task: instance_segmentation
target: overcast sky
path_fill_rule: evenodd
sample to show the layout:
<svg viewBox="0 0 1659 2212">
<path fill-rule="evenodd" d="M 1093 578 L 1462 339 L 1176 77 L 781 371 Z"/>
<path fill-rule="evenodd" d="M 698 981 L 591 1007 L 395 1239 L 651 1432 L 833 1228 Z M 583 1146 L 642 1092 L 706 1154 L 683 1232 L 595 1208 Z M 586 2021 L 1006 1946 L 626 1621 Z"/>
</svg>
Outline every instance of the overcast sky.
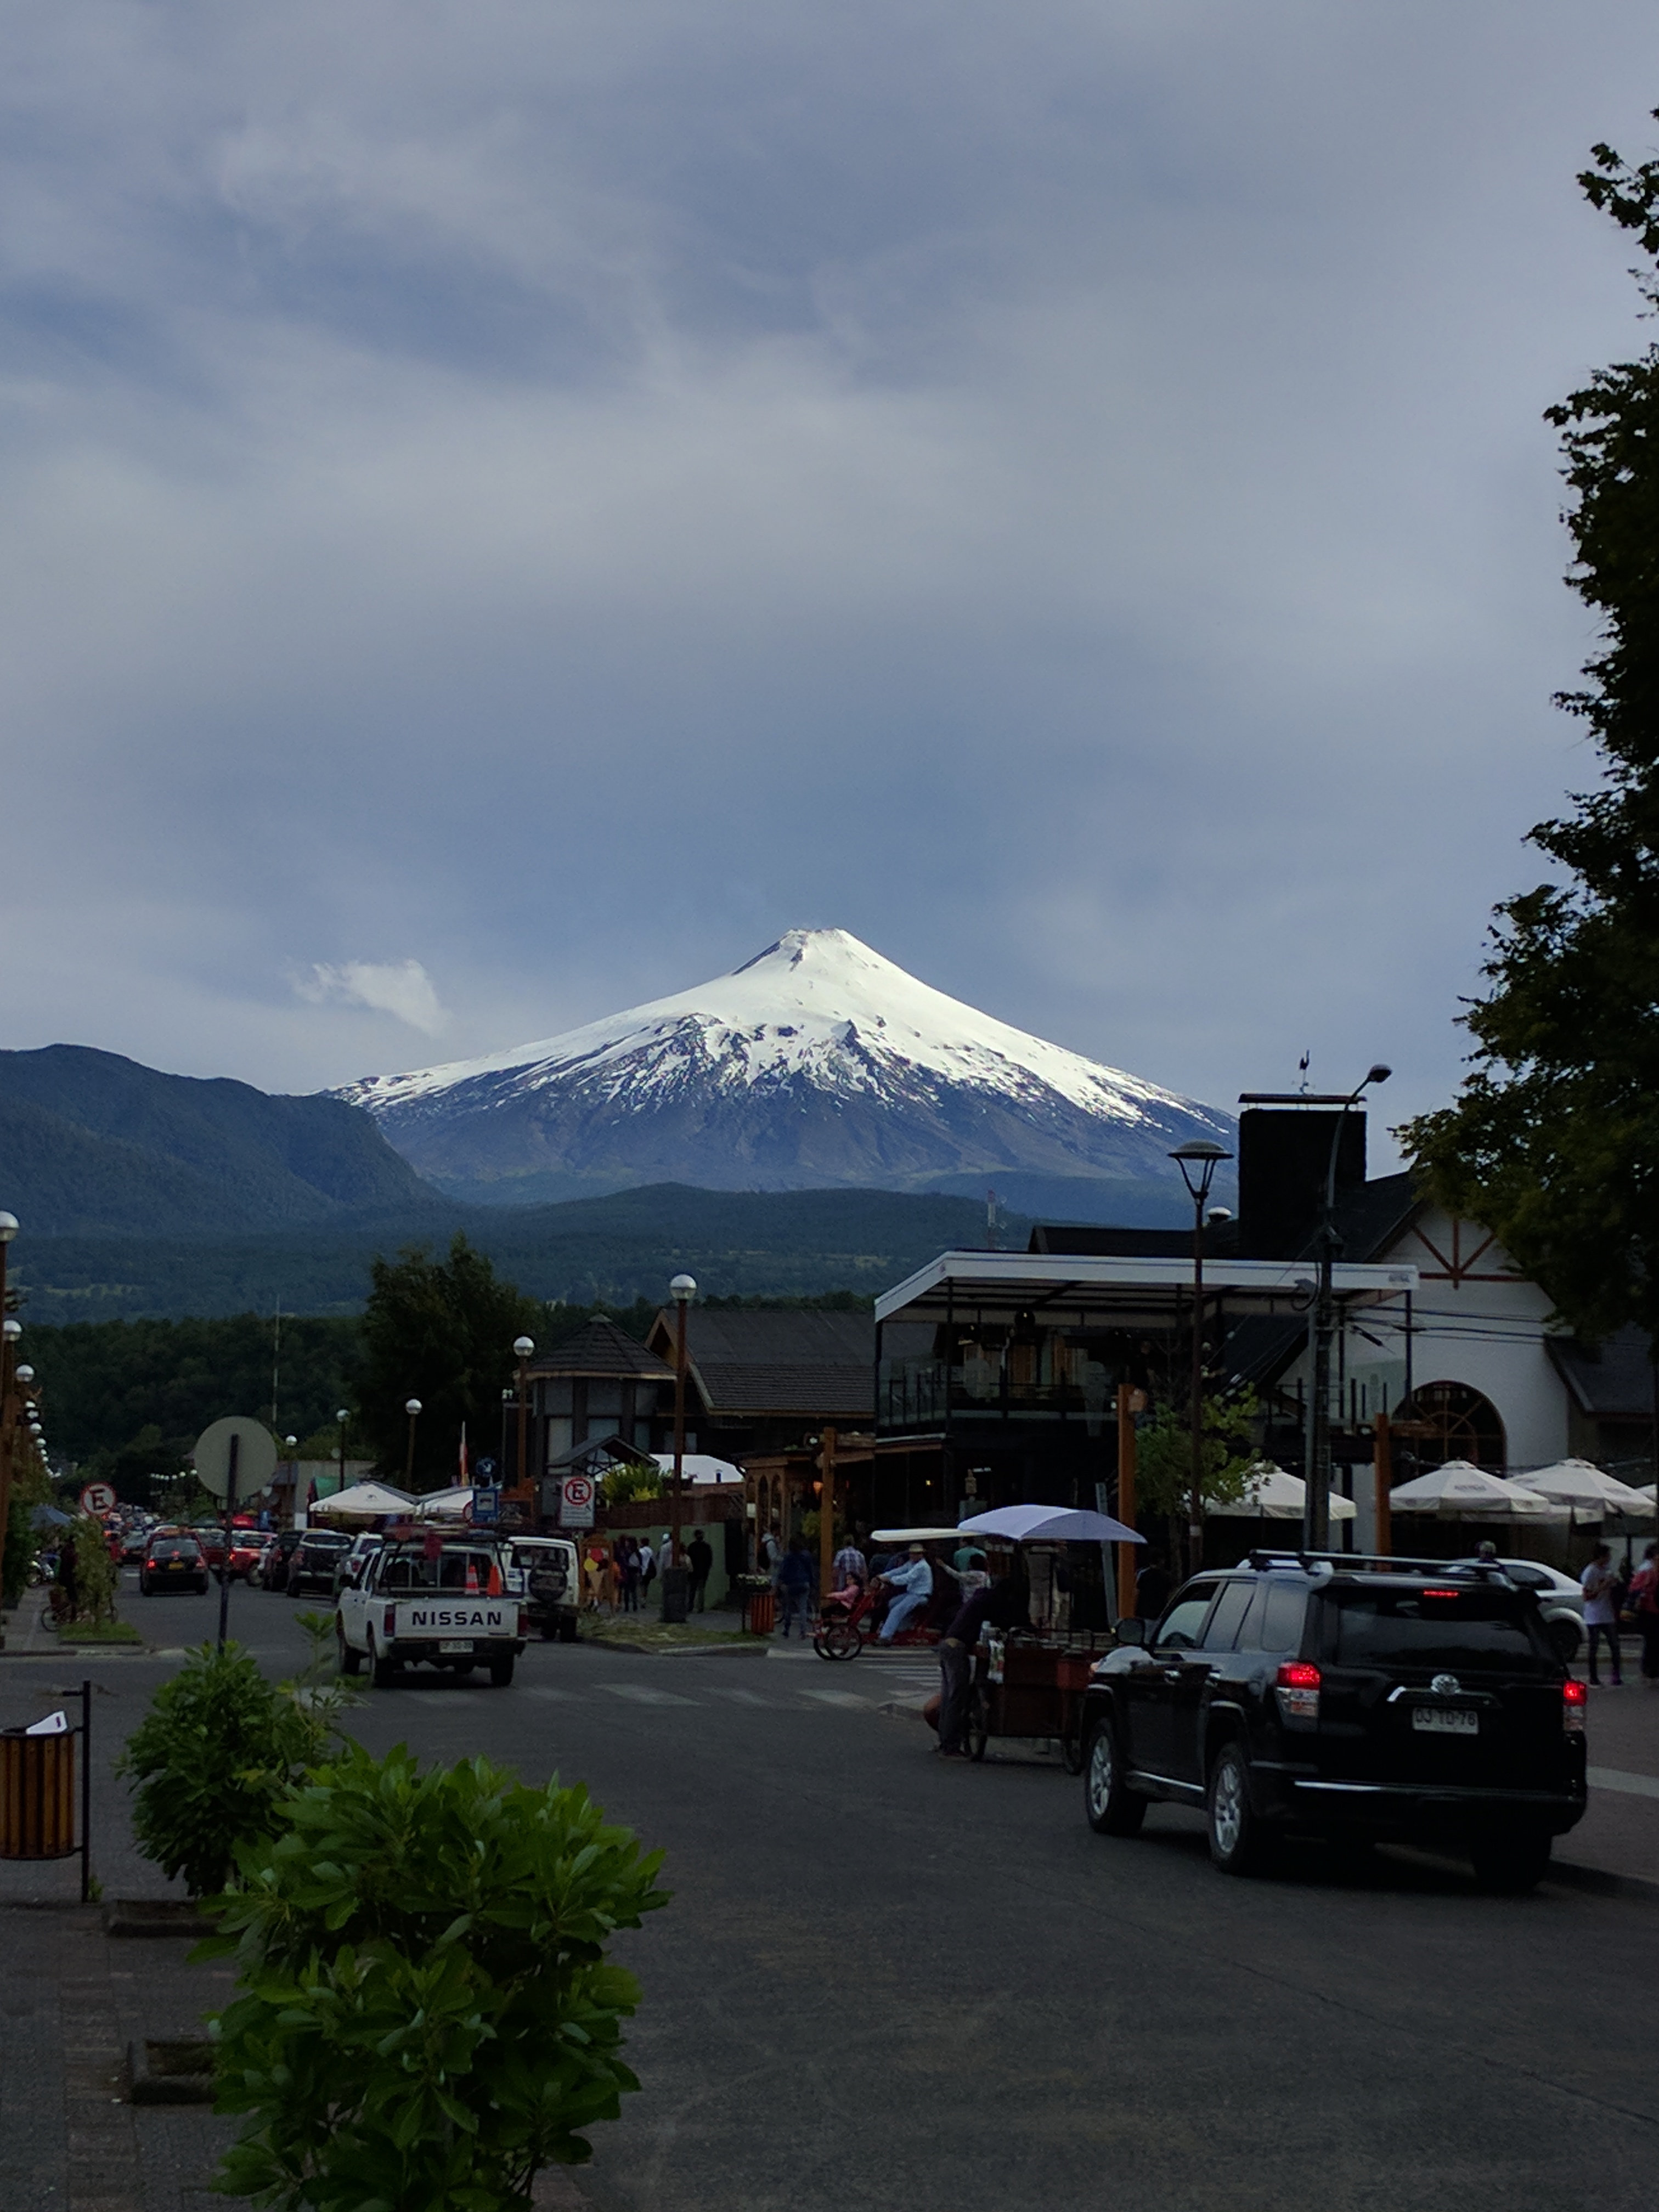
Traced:
<svg viewBox="0 0 1659 2212">
<path fill-rule="evenodd" d="M 1644 156 L 1659 139 L 1659 14 L 1633 0 L 818 0 L 263 1 L 259 6 L 32 0 L 0 15 L 0 673 L 3 1042 L 85 1042 L 169 1068 L 299 1091 L 538 1037 L 736 965 L 792 925 L 842 925 L 933 984 L 1050 1038 L 1212 1102 L 1291 1081 L 1304 1048 L 1322 1086 L 1391 1060 L 1390 1119 L 1449 1094 L 1489 906 L 1543 872 L 1520 837 L 1593 771 L 1577 729 L 1548 704 L 1587 650 L 1587 616 L 1567 592 L 1550 400 L 1644 340 L 1625 239 L 1583 205 L 1572 179 L 1598 138 Z"/>
</svg>

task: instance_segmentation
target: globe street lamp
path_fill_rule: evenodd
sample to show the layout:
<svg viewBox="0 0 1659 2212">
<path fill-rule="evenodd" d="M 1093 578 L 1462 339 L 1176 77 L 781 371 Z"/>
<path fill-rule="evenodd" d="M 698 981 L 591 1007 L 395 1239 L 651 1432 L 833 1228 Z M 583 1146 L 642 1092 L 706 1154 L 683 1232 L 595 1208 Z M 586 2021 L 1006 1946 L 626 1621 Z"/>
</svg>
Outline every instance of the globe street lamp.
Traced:
<svg viewBox="0 0 1659 2212">
<path fill-rule="evenodd" d="M 522 1496 L 529 1490 L 527 1452 L 527 1363 L 535 1352 L 534 1340 L 526 1334 L 515 1339 L 513 1348 L 517 1363 L 517 1449 L 514 1488 Z"/>
<path fill-rule="evenodd" d="M 1318 1243 L 1318 1286 L 1312 1314 L 1313 1365 L 1306 1454 L 1304 1531 L 1304 1549 L 1316 1553 L 1327 1550 L 1329 1543 L 1329 1496 L 1332 1465 L 1329 1395 L 1332 1343 L 1334 1333 L 1334 1263 L 1342 1243 L 1334 1225 L 1335 1186 L 1340 1144 L 1347 1115 L 1368 1087 L 1386 1082 L 1393 1073 L 1388 1064 L 1375 1063 L 1358 1086 L 1338 1104 L 1322 1200 Z"/>
<path fill-rule="evenodd" d="M 416 1398 L 411 1397 L 405 1401 L 404 1410 L 408 1419 L 407 1446 L 405 1475 L 405 1489 L 412 1494 L 416 1421 L 422 1410 L 422 1402 Z"/>
<path fill-rule="evenodd" d="M 339 1489 L 343 1492 L 346 1486 L 347 1432 L 349 1418 L 349 1408 L 337 1408 L 336 1418 L 339 1429 L 337 1453 L 339 1474 Z"/>
<path fill-rule="evenodd" d="M 16 1356 L 16 1341 L 21 1333 L 21 1324 L 7 1315 L 3 1322 L 3 1344 L 0 1346 L 0 1577 L 3 1574 L 4 1547 L 9 1520 L 12 1475 L 13 1436 L 15 1415 L 13 1370 Z M 7 1263 L 9 1244 L 18 1233 L 20 1223 L 10 1211 L 0 1211 L 0 1316 L 4 1316 L 7 1295 Z"/>
<path fill-rule="evenodd" d="M 1197 1572 L 1202 1565 L 1203 1519 L 1203 1448 L 1204 1427 L 1202 1389 L 1203 1278 L 1203 1243 L 1206 1206 L 1218 1166 L 1233 1155 L 1212 1140 L 1196 1139 L 1171 1152 L 1194 1202 L 1194 1291 L 1190 1383 L 1191 1485 L 1188 1514 L 1188 1572 Z"/>
<path fill-rule="evenodd" d="M 687 1312 L 697 1290 L 694 1277 L 683 1273 L 672 1278 L 669 1288 L 677 1311 L 674 1437 L 671 1535 L 671 1565 L 663 1577 L 662 1617 L 665 1621 L 685 1620 L 687 1599 L 687 1571 L 682 1562 L 683 1474 L 687 1361 Z"/>
</svg>

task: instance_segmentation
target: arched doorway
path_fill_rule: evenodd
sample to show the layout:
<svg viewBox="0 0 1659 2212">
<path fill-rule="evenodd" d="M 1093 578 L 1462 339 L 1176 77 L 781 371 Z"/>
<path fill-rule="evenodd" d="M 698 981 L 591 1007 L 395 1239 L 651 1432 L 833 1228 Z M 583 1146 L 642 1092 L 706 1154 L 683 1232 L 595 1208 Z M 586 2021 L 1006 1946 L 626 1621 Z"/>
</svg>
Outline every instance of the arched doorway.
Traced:
<svg viewBox="0 0 1659 2212">
<path fill-rule="evenodd" d="M 1419 1386 L 1395 1415 L 1395 1425 L 1409 1424 L 1407 1431 L 1419 1468 L 1426 1471 L 1453 1460 L 1466 1460 L 1488 1471 L 1501 1472 L 1506 1463 L 1506 1442 L 1503 1421 L 1490 1400 L 1470 1386 L 1450 1381 L 1438 1381 Z"/>
</svg>

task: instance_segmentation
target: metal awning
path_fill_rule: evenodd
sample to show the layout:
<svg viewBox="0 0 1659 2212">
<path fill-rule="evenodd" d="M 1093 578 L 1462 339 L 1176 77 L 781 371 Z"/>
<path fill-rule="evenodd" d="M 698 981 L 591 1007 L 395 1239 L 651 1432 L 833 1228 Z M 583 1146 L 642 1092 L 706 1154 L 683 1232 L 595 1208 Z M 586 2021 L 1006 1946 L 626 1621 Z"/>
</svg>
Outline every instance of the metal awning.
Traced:
<svg viewBox="0 0 1659 2212">
<path fill-rule="evenodd" d="M 1055 1326 L 1073 1316 L 1110 1328 L 1162 1328 L 1190 1310 L 1194 1269 L 1188 1258 L 947 1251 L 876 1300 L 876 1321 L 1011 1316 L 1022 1311 L 1053 1309 Z M 1308 1260 L 1291 1261 L 1206 1258 L 1204 1266 L 1205 1295 L 1261 1314 L 1305 1312 L 1316 1281 L 1316 1264 Z M 1337 1263 L 1332 1273 L 1337 1300 L 1348 1308 L 1381 1304 L 1415 1292 L 1419 1278 L 1414 1266 Z"/>
</svg>

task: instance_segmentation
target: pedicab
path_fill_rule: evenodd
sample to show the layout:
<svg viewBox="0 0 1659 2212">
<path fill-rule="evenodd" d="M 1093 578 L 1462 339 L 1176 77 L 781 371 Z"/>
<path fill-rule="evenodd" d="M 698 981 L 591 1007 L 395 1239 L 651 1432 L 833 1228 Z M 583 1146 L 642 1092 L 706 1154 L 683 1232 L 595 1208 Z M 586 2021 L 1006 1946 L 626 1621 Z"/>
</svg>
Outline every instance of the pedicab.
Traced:
<svg viewBox="0 0 1659 2212">
<path fill-rule="evenodd" d="M 843 1593 L 825 1594 L 813 1628 L 813 1647 L 822 1659 L 835 1661 L 854 1659 L 877 1637 L 886 1611 L 888 1594 L 877 1589 L 878 1576 L 851 1597 Z M 948 1563 L 934 1556 L 933 1592 L 926 1605 L 906 1623 L 884 1649 L 935 1647 L 961 1601 L 962 1583 Z M 956 1527 L 925 1527 L 873 1530 L 871 1543 L 901 1549 L 916 1542 L 927 1547 L 958 1544 L 961 1539 Z"/>
<path fill-rule="evenodd" d="M 1084 1695 L 1095 1664 L 1116 1645 L 1112 1627 L 1071 1632 L 1035 1627 L 988 1632 L 976 1649 L 968 1719 L 968 1748 L 974 1760 L 982 1760 L 991 1738 L 1048 1739 L 1057 1742 L 1066 1771 L 1075 1775 L 1082 1767 L 1081 1719 Z M 1125 1524 L 1097 1512 L 1037 1505 L 1019 1505 L 981 1514 L 961 1524 L 960 1534 L 1009 1544 L 1140 1543 L 1146 1540 Z"/>
</svg>

